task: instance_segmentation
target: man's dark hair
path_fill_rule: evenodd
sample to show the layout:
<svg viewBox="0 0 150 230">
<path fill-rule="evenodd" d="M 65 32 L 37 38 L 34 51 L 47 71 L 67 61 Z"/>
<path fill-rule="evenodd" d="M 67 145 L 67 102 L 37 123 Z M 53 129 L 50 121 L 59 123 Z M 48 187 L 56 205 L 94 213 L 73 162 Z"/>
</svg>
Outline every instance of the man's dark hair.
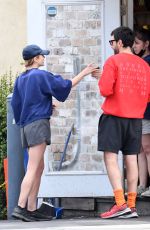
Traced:
<svg viewBox="0 0 150 230">
<path fill-rule="evenodd" d="M 128 27 L 120 26 L 122 27 L 119 27 L 115 29 L 111 32 L 111 36 L 114 36 L 114 39 L 117 41 L 121 40 L 123 44 L 123 47 L 126 47 L 124 48 L 128 47 L 132 48 L 134 42 L 135 36 L 133 31 Z"/>
<path fill-rule="evenodd" d="M 140 28 L 136 30 L 135 33 L 135 37 L 136 37 L 140 40 L 144 42 L 149 41 L 149 47 L 148 47 L 150 51 L 150 30 L 144 29 L 145 28 Z"/>
</svg>

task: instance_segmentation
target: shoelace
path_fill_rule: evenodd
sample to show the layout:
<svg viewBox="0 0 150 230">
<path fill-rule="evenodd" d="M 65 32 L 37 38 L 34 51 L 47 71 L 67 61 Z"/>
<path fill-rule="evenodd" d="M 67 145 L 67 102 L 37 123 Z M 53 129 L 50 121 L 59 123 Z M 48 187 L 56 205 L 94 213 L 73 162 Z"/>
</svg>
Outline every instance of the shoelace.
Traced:
<svg viewBox="0 0 150 230">
<path fill-rule="evenodd" d="M 116 204 L 115 201 L 107 212 L 110 212 Z"/>
</svg>

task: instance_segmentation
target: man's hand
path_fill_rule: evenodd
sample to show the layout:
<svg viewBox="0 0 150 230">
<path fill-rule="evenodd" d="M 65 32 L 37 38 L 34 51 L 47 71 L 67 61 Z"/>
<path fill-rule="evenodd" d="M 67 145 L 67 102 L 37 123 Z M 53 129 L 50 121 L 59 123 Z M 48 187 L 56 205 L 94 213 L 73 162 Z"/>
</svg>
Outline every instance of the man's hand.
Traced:
<svg viewBox="0 0 150 230">
<path fill-rule="evenodd" d="M 101 71 L 99 67 L 97 67 L 95 71 L 92 72 L 91 76 L 96 79 L 98 80 L 99 79 L 101 75 Z"/>
</svg>

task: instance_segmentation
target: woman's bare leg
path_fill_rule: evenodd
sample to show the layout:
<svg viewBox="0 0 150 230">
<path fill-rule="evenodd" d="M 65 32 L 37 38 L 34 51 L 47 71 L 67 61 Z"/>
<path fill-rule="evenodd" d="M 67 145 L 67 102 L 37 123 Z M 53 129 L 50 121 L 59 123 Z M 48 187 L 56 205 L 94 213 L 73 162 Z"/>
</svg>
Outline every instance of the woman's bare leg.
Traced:
<svg viewBox="0 0 150 230">
<path fill-rule="evenodd" d="M 28 197 L 28 209 L 29 211 L 33 211 L 36 210 L 37 206 L 37 197 L 40 185 L 42 173 L 43 173 L 44 165 L 44 159 L 42 159 L 40 163 L 39 167 L 36 173 L 36 177 L 34 181 L 34 183 L 32 187 L 32 189 Z"/>
<path fill-rule="evenodd" d="M 31 192 L 34 184 L 35 179 L 36 181 L 37 176 L 36 174 L 39 169 L 41 161 L 44 157 L 44 153 L 46 148 L 46 143 L 42 143 L 42 144 L 37 145 L 29 148 L 29 153 L 28 151 L 29 157 L 27 168 L 27 171 L 21 185 L 21 190 L 19 198 L 18 205 L 23 208 L 26 207 L 26 206 L 30 192 Z"/>
</svg>

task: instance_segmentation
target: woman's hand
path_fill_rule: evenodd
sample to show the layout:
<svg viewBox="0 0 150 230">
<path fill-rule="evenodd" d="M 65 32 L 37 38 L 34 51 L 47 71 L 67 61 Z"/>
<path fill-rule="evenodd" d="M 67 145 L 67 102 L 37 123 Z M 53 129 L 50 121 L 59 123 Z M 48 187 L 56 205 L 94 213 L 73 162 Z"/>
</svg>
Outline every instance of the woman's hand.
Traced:
<svg viewBox="0 0 150 230">
<path fill-rule="evenodd" d="M 71 80 L 72 82 L 72 87 L 73 87 L 79 83 L 85 76 L 90 74 L 97 70 L 98 66 L 95 64 L 90 64 L 86 67 L 77 75 Z"/>
<path fill-rule="evenodd" d="M 59 103 L 60 102 L 54 101 L 52 104 L 52 109 L 53 111 L 58 107 Z"/>
<path fill-rule="evenodd" d="M 86 65 L 88 66 L 84 68 L 81 72 L 82 75 L 85 76 L 97 71 L 98 69 L 97 70 L 98 66 L 96 64 L 90 63 L 92 64 Z"/>
</svg>

